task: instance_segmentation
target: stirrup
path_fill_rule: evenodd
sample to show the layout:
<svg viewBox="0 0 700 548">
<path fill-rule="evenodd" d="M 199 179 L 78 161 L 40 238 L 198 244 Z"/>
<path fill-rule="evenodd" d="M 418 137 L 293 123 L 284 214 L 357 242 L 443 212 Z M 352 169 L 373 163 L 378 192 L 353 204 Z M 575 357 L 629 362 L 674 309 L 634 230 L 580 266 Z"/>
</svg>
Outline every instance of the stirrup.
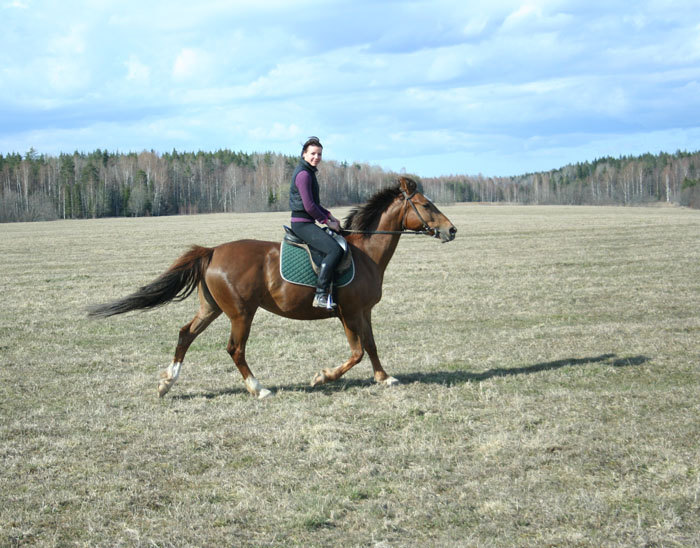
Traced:
<svg viewBox="0 0 700 548">
<path fill-rule="evenodd" d="M 316 308 L 324 308 L 330 310 L 334 309 L 338 306 L 333 302 L 332 296 L 327 293 L 316 293 L 312 302 L 312 306 Z"/>
</svg>

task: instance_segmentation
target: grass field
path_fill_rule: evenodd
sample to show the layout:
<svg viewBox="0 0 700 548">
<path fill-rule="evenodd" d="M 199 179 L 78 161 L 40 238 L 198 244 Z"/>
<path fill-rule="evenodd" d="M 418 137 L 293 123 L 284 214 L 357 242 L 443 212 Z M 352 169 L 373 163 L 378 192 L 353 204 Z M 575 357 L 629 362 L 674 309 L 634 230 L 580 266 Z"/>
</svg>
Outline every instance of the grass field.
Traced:
<svg viewBox="0 0 700 548">
<path fill-rule="evenodd" d="M 442 208 L 460 230 L 455 241 L 445 245 L 424 237 L 404 236 L 386 274 L 383 299 L 374 312 L 375 335 L 384 367 L 402 383 L 391 388 L 374 385 L 367 357 L 337 383 L 311 389 L 307 384 L 320 368 L 341 364 L 350 352 L 338 321 L 299 323 L 258 312 L 248 348 L 248 359 L 258 379 L 276 395 L 261 402 L 249 396 L 225 348 L 230 324 L 221 317 L 192 345 L 177 385 L 163 400 L 155 395 L 159 370 L 170 362 L 179 330 L 196 312 L 196 297 L 153 311 L 95 321 L 85 318 L 84 307 L 125 295 L 160 274 L 191 242 L 209 246 L 244 237 L 279 240 L 286 214 L 226 215 L 0 225 L 0 289 L 0 546 L 270 546 L 681 547 L 700 545 L 700 212 L 677 208 L 533 207 L 456 205 Z"/>
</svg>

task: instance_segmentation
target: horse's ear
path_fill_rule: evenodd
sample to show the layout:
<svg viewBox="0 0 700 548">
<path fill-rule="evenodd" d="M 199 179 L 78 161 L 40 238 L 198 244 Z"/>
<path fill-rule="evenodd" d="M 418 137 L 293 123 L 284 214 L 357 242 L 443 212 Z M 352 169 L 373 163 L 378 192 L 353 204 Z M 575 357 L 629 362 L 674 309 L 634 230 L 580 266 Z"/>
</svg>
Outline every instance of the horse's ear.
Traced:
<svg viewBox="0 0 700 548">
<path fill-rule="evenodd" d="M 417 183 L 413 180 L 409 178 L 405 177 L 401 177 L 399 180 L 401 190 L 408 194 L 412 194 L 416 191 L 417 187 Z"/>
</svg>

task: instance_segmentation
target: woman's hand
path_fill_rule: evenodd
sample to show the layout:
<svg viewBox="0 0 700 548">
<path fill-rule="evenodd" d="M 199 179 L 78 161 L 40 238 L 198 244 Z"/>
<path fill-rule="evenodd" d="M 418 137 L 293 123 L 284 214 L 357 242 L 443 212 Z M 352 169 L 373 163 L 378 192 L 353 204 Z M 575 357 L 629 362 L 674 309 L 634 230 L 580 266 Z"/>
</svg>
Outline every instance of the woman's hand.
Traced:
<svg viewBox="0 0 700 548">
<path fill-rule="evenodd" d="M 326 223 L 327 226 L 332 230 L 336 232 L 340 232 L 341 230 L 340 222 L 334 217 L 331 215 Z"/>
</svg>

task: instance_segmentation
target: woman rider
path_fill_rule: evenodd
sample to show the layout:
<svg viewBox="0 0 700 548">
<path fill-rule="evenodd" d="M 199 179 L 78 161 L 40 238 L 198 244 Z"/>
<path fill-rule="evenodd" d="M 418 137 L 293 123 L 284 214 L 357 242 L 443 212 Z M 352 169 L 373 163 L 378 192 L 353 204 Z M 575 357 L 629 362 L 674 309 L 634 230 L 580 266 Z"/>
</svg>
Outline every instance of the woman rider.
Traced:
<svg viewBox="0 0 700 548">
<path fill-rule="evenodd" d="M 335 267 L 343 256 L 343 250 L 335 240 L 316 223 L 324 224 L 336 232 L 340 231 L 340 223 L 331 213 L 320 204 L 319 195 L 319 185 L 316 177 L 317 167 L 322 160 L 322 145 L 317 137 L 310 137 L 303 145 L 301 159 L 294 172 L 290 188 L 291 227 L 294 233 L 302 239 L 310 246 L 322 252 L 325 256 L 320 266 L 315 294 L 312 305 L 319 308 L 336 308 L 329 293 Z"/>
</svg>

